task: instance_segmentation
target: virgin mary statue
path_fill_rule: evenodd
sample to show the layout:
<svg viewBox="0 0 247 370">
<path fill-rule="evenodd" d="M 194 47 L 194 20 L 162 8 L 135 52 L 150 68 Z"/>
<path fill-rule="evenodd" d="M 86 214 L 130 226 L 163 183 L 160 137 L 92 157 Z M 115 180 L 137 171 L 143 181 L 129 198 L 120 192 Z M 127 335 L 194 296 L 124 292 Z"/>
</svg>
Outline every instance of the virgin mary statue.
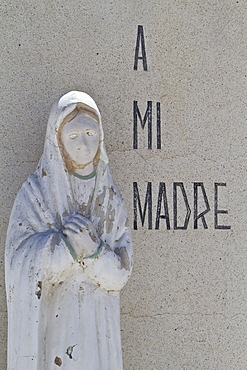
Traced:
<svg viewBox="0 0 247 370">
<path fill-rule="evenodd" d="M 56 101 L 52 108 L 48 123 L 43 155 L 34 174 L 29 177 L 23 185 L 18 194 L 11 214 L 7 237 L 6 252 L 6 282 L 8 313 L 8 370 L 55 370 L 59 368 L 66 370 L 122 370 L 119 305 L 119 292 L 130 276 L 132 265 L 132 248 L 130 232 L 127 222 L 126 210 L 118 189 L 113 181 L 107 164 L 108 160 L 104 145 L 102 124 L 99 111 L 94 101 L 85 93 L 73 91 L 64 95 Z"/>
</svg>

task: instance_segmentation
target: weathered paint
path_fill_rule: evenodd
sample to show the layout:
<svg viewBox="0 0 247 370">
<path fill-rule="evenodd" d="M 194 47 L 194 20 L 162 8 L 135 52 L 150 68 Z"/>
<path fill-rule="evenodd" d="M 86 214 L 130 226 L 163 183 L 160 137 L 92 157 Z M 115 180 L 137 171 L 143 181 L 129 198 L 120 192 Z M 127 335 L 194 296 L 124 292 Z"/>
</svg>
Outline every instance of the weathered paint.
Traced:
<svg viewBox="0 0 247 370">
<path fill-rule="evenodd" d="M 132 248 L 129 228 L 126 226 L 127 218 L 125 207 L 118 190 L 112 179 L 107 165 L 108 161 L 104 146 L 102 125 L 99 118 L 100 137 L 99 154 L 95 177 L 85 180 L 69 175 L 64 164 L 56 137 L 60 124 L 73 109 L 77 101 L 82 101 L 91 107 L 100 115 L 94 102 L 85 93 L 71 92 L 55 103 L 49 119 L 44 151 L 36 171 L 23 185 L 18 195 L 11 215 L 6 248 L 6 286 L 8 299 L 9 321 L 8 368 L 17 370 L 59 367 L 68 370 L 96 369 L 107 370 L 122 369 L 119 310 L 119 292 L 130 276 L 132 264 Z M 75 259 L 69 252 L 75 251 Z"/>
</svg>

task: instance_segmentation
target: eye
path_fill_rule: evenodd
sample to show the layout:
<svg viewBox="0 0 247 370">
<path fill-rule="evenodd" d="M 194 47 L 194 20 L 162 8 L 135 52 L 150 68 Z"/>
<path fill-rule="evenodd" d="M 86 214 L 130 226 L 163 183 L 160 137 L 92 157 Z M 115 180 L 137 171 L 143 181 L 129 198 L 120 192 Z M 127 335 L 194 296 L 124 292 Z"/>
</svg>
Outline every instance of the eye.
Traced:
<svg viewBox="0 0 247 370">
<path fill-rule="evenodd" d="M 87 130 L 86 133 L 88 136 L 92 136 L 96 135 L 96 132 L 91 130 Z"/>
<path fill-rule="evenodd" d="M 78 137 L 78 134 L 74 133 L 70 133 L 72 134 L 69 134 L 69 138 L 72 139 L 76 139 L 74 138 Z"/>
</svg>

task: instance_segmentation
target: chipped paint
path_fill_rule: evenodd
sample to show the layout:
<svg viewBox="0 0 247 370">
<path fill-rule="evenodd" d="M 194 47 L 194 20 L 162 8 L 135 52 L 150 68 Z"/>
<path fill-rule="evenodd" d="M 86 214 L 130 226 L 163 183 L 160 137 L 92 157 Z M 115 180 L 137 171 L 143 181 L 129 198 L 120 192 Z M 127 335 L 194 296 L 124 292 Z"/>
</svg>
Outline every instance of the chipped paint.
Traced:
<svg viewBox="0 0 247 370">
<path fill-rule="evenodd" d="M 61 241 L 61 239 L 59 233 L 53 233 L 52 237 L 51 238 L 51 242 L 50 247 L 51 245 L 51 251 L 54 252 L 56 246 L 60 246 L 59 245 Z"/>
<path fill-rule="evenodd" d="M 70 359 L 73 359 L 73 355 L 72 357 L 74 346 L 75 348 L 76 344 L 72 346 L 69 346 L 66 351 L 66 353 Z"/>
<path fill-rule="evenodd" d="M 44 168 L 42 168 L 42 178 L 45 176 L 47 176 L 47 174 Z"/>
<path fill-rule="evenodd" d="M 39 300 L 41 298 L 42 290 L 42 281 L 38 281 L 37 285 L 37 289 L 35 293 L 37 296 Z"/>
<path fill-rule="evenodd" d="M 127 251 L 126 247 L 122 246 L 124 247 L 117 248 L 115 249 L 115 253 L 120 257 L 121 261 L 121 268 L 123 268 L 129 271 L 130 271 L 130 266 L 131 268 L 129 256 Z"/>
<path fill-rule="evenodd" d="M 97 214 L 98 223 L 97 227 L 98 231 L 105 229 L 107 234 L 110 234 L 112 231 L 114 223 L 116 211 L 114 206 L 113 198 L 116 194 L 112 188 L 103 187 L 103 192 L 98 195 L 97 199 L 96 199 L 94 212 Z"/>
</svg>

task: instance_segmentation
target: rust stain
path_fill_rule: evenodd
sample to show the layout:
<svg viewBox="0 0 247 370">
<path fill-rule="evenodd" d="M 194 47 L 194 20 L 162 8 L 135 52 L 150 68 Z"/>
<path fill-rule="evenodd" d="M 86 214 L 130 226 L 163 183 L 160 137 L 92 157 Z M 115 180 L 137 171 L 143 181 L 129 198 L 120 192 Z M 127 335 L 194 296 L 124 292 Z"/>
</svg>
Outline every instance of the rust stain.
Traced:
<svg viewBox="0 0 247 370">
<path fill-rule="evenodd" d="M 60 358 L 56 356 L 54 360 L 54 363 L 58 366 L 60 367 L 62 365 L 62 361 L 61 358 Z"/>
</svg>

